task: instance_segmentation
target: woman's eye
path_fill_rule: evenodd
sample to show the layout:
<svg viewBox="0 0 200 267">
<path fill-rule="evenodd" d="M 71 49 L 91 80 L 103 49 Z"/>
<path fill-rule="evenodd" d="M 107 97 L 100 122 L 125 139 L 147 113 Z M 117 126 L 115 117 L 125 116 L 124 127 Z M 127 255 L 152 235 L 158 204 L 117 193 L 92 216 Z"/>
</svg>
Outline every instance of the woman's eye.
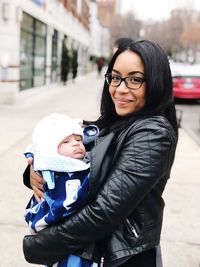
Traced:
<svg viewBox="0 0 200 267">
<path fill-rule="evenodd" d="M 142 80 L 142 78 L 138 77 L 133 76 L 135 77 L 130 77 L 130 81 L 131 83 L 135 83 L 139 82 L 139 84 Z"/>
<path fill-rule="evenodd" d="M 119 81 L 120 79 L 121 78 L 117 76 L 113 76 L 112 79 L 114 81 Z"/>
</svg>

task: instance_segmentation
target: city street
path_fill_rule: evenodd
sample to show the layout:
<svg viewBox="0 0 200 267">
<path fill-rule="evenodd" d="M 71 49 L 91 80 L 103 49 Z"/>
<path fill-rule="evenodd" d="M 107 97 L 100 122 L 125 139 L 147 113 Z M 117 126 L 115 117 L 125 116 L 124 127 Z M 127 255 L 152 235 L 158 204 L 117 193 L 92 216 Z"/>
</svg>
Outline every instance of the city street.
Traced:
<svg viewBox="0 0 200 267">
<path fill-rule="evenodd" d="M 28 227 L 24 221 L 23 215 L 26 204 L 30 197 L 32 192 L 23 185 L 22 174 L 26 165 L 26 161 L 23 155 L 23 151 L 31 141 L 31 132 L 38 121 L 43 117 L 53 112 L 63 113 L 71 116 L 75 118 L 95 119 L 98 115 L 101 91 L 103 84 L 103 76 L 97 77 L 96 72 L 83 77 L 79 77 L 74 84 L 70 80 L 67 86 L 59 85 L 52 85 L 23 91 L 14 105 L 0 105 L 0 112 L 1 129 L 0 134 L 0 160 L 1 164 L 0 175 L 1 179 L 0 200 L 0 223 L 1 241 L 0 245 L 1 257 L 0 267 L 26 267 L 30 266 L 24 259 L 22 249 L 22 240 L 24 235 L 29 233 Z M 200 185 L 200 146 L 183 127 L 180 130 L 180 137 L 174 165 L 172 171 L 164 196 L 166 202 L 161 243 L 164 265 L 164 267 L 200 267 L 200 195 L 199 191 Z"/>
<path fill-rule="evenodd" d="M 193 100 L 185 100 L 179 101 L 181 100 L 177 101 L 176 100 L 176 105 L 177 113 L 182 116 L 181 125 L 194 140 L 200 145 L 200 100 L 197 101 Z"/>
</svg>

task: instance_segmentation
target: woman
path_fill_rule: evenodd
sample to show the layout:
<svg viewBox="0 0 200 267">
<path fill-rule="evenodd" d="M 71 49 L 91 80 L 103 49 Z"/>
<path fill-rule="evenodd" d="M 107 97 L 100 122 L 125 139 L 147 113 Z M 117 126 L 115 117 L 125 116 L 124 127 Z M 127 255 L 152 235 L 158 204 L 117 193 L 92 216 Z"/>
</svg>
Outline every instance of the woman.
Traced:
<svg viewBox="0 0 200 267">
<path fill-rule="evenodd" d="M 64 258 L 66 254 L 72 253 L 91 260 L 100 262 L 100 257 L 106 266 L 114 266 L 158 267 L 157 260 L 157 248 L 159 244 L 162 225 L 164 202 L 162 198 L 162 194 L 169 177 L 174 158 L 178 136 L 178 133 L 172 87 L 172 78 L 167 56 L 159 46 L 149 41 L 144 40 L 129 44 L 129 46 L 117 50 L 108 66 L 101 101 L 101 116 L 96 122 L 102 131 L 90 153 L 91 167 L 89 203 L 79 212 L 55 226 L 50 227 L 33 236 L 25 236 L 23 244 L 24 253 L 28 262 L 49 265 Z M 39 188 L 38 184 L 34 180 L 35 174 L 31 173 L 33 187 Z"/>
</svg>

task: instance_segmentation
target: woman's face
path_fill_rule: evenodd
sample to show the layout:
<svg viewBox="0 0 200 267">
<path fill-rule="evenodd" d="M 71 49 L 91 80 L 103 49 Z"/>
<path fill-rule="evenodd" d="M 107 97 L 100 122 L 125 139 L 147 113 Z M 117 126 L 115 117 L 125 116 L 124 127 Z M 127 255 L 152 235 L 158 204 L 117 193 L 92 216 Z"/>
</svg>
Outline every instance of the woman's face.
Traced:
<svg viewBox="0 0 200 267">
<path fill-rule="evenodd" d="M 120 85 L 116 87 L 111 85 L 109 87 L 109 92 L 111 96 L 113 102 L 115 106 L 116 113 L 120 116 L 125 116 L 134 112 L 138 111 L 144 107 L 146 99 L 146 84 L 144 81 L 139 89 L 131 89 L 126 86 L 123 80 Z M 129 81 L 137 79 L 135 81 L 141 80 L 144 76 L 144 66 L 142 61 L 139 55 L 131 51 L 127 50 L 119 55 L 116 60 L 113 67 L 112 73 L 113 77 L 119 77 L 119 76 L 123 78 L 127 77 L 134 78 Z"/>
</svg>

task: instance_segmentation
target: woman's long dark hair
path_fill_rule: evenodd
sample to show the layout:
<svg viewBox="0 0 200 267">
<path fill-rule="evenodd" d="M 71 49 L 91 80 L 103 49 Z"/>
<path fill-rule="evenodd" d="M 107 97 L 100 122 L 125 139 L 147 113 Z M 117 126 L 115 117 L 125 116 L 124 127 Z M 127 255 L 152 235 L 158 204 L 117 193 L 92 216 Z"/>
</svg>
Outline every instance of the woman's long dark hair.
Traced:
<svg viewBox="0 0 200 267">
<path fill-rule="evenodd" d="M 162 115 L 166 117 L 178 135 L 178 128 L 177 124 L 175 107 L 173 95 L 173 85 L 170 67 L 168 59 L 166 54 L 158 44 L 151 42 L 147 40 L 143 40 L 139 41 L 130 43 L 127 47 L 123 47 L 120 49 L 118 49 L 111 60 L 106 73 L 111 73 L 116 59 L 123 51 L 129 50 L 138 54 L 141 58 L 143 62 L 144 66 L 144 70 L 146 82 L 146 102 L 144 107 L 139 111 L 128 115 L 124 117 L 119 116 L 116 112 L 115 107 L 110 95 L 109 90 L 109 86 L 105 81 L 104 84 L 101 100 L 101 106 L 100 110 L 101 114 L 96 123 L 100 128 L 108 129 L 108 131 L 126 126 L 133 122 L 139 116 L 143 116 Z"/>
</svg>

